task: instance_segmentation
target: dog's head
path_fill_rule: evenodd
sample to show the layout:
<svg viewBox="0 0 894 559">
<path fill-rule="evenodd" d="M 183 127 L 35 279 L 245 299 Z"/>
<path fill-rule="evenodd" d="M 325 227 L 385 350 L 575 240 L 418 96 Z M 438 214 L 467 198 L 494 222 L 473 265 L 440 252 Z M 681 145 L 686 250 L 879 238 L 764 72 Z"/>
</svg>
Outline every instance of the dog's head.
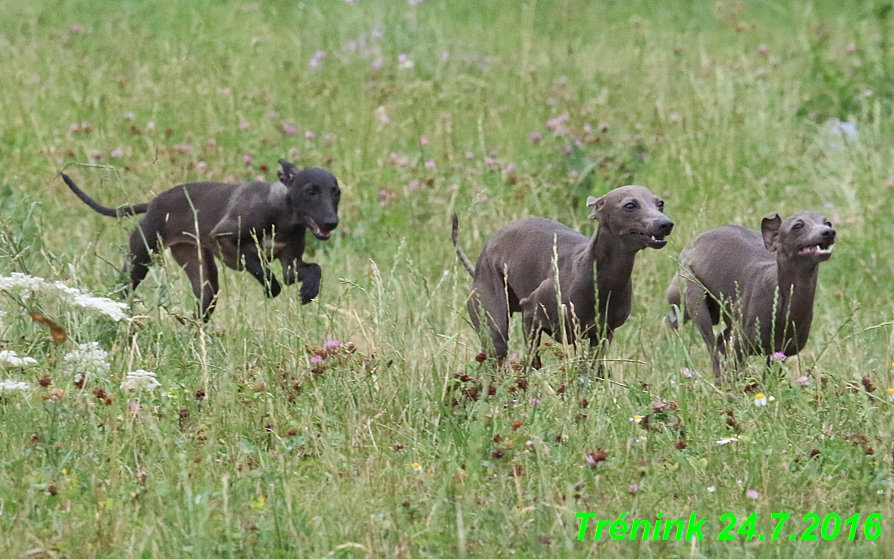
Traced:
<svg viewBox="0 0 894 559">
<path fill-rule="evenodd" d="M 828 260 L 831 256 L 833 246 L 836 236 L 836 232 L 829 221 L 820 214 L 810 211 L 800 211 L 782 220 L 778 214 L 764 218 L 762 222 L 761 231 L 765 246 L 768 250 L 776 252 L 782 257 L 796 262 L 815 263 Z"/>
<path fill-rule="evenodd" d="M 296 212 L 304 223 L 318 239 L 327 240 L 339 223 L 338 208 L 341 193 L 337 180 L 332 174 L 325 170 L 317 168 L 307 168 L 299 171 L 295 165 L 283 159 L 279 159 L 282 169 L 277 172 L 280 180 L 287 188 L 291 202 Z"/>
<path fill-rule="evenodd" d="M 663 248 L 666 244 L 666 236 L 670 234 L 673 228 L 673 222 L 664 215 L 664 202 L 646 187 L 634 185 L 628 185 L 613 190 L 599 198 L 588 197 L 587 206 L 593 208 L 588 218 L 598 220 L 601 227 L 607 228 L 623 242 L 625 246 L 634 251 L 648 247 L 658 249 Z"/>
</svg>

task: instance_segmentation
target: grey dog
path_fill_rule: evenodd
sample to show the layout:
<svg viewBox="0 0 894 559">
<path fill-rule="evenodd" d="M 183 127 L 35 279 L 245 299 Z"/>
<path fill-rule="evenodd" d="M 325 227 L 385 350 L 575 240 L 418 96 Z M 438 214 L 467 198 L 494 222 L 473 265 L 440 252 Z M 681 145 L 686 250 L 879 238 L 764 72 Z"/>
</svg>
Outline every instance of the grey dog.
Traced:
<svg viewBox="0 0 894 559">
<path fill-rule="evenodd" d="M 467 302 L 473 326 L 482 334 L 482 321 L 486 324 L 495 357 L 502 363 L 508 352 L 509 317 L 513 313 L 522 311 L 526 335 L 534 351 L 539 343 L 540 332 L 544 332 L 558 339 L 563 332 L 568 341 L 574 342 L 576 332 L 589 339 L 591 347 L 598 347 L 603 339 L 610 341 L 614 331 L 627 320 L 632 306 L 632 273 L 636 253 L 645 248 L 663 248 L 674 223 L 663 214 L 664 202 L 646 187 L 631 185 L 614 189 L 600 198 L 590 197 L 586 204 L 593 208 L 589 218 L 600 221 L 595 236 L 589 238 L 556 221 L 539 218 L 530 218 L 513 223 L 495 233 L 485 245 L 474 266 L 458 244 L 458 220 L 454 214 L 453 240 L 459 259 L 473 277 L 473 293 Z M 534 367 L 540 365 L 535 356 Z"/>
<path fill-rule="evenodd" d="M 279 182 L 261 182 L 233 183 L 201 182 L 179 185 L 160 194 L 150 202 L 113 208 L 102 206 L 85 193 L 67 175 L 62 174 L 63 181 L 83 202 L 102 215 L 116 217 L 144 214 L 130 236 L 128 265 L 130 272 L 130 290 L 135 290 L 148 273 L 152 253 L 160 245 L 170 248 L 175 259 L 188 275 L 204 321 L 208 320 L 215 307 L 219 288 L 217 268 L 214 257 L 219 257 L 229 268 L 247 271 L 262 284 L 268 297 L 277 297 L 282 287 L 265 263 L 274 259 L 281 260 L 284 284 L 301 281 L 300 300 L 305 305 L 319 294 L 321 272 L 319 265 L 302 261 L 307 228 L 319 239 L 326 240 L 339 223 L 337 211 L 340 198 L 340 188 L 335 177 L 324 169 L 308 168 L 300 171 L 293 163 L 280 159 Z"/>
<path fill-rule="evenodd" d="M 746 355 L 783 353 L 787 356 L 795 355 L 806 345 L 811 327 L 819 264 L 830 259 L 837 232 L 824 217 L 812 211 L 801 211 L 783 220 L 777 214 L 763 219 L 760 232 L 734 225 L 722 227 L 703 233 L 682 251 L 679 260 L 680 268 L 667 289 L 667 296 L 672 308 L 668 316 L 668 324 L 675 329 L 678 323 L 677 308 L 682 307 L 684 320 L 694 320 L 711 354 L 716 383 L 721 381 L 721 356 L 731 344 L 738 365 Z M 715 338 L 713 328 L 723 317 L 726 328 Z"/>
</svg>

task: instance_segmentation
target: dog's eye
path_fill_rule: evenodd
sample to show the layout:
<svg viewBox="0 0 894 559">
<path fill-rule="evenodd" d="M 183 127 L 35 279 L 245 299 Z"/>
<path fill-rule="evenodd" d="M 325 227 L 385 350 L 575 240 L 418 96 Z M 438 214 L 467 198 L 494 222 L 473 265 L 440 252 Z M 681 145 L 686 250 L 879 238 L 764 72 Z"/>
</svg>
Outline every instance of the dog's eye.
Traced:
<svg viewBox="0 0 894 559">
<path fill-rule="evenodd" d="M 334 192 L 333 196 L 337 199 L 340 199 L 341 193 L 340 189 L 336 189 Z"/>
<path fill-rule="evenodd" d="M 623 207 L 628 210 L 632 210 L 637 208 L 637 205 L 633 202 L 627 202 Z"/>
<path fill-rule="evenodd" d="M 664 201 L 659 200 L 657 205 L 659 210 L 663 212 L 665 206 Z"/>
<path fill-rule="evenodd" d="M 803 228 L 804 224 L 805 223 L 798 221 L 800 222 L 795 223 L 792 229 L 795 230 Z"/>
<path fill-rule="evenodd" d="M 825 225 L 826 226 L 830 228 L 832 227 L 832 224 L 828 221 L 827 221 L 824 223 Z"/>
<path fill-rule="evenodd" d="M 305 195 L 311 197 L 312 197 L 317 195 L 318 191 L 316 187 L 309 187 L 304 190 Z"/>
</svg>

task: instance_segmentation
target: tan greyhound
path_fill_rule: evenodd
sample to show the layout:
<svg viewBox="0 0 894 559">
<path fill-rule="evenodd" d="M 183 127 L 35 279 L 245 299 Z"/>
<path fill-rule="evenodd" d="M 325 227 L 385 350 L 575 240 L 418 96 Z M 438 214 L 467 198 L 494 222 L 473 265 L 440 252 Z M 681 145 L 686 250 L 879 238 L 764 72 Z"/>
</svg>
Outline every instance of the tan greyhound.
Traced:
<svg viewBox="0 0 894 559">
<path fill-rule="evenodd" d="M 738 367 L 744 357 L 759 354 L 770 356 L 779 351 L 788 356 L 795 355 L 806 345 L 811 327 L 819 264 L 830 259 L 837 232 L 823 216 L 811 211 L 801 211 L 783 220 L 777 215 L 764 218 L 760 232 L 734 225 L 717 228 L 702 234 L 682 251 L 679 260 L 680 268 L 667 289 L 668 301 L 673 307 L 668 315 L 668 324 L 675 329 L 678 322 L 677 309 L 682 308 L 684 320 L 694 320 L 711 354 L 716 383 L 721 381 L 721 356 L 732 345 Z M 715 338 L 713 327 L 723 318 L 726 328 Z"/>
<path fill-rule="evenodd" d="M 558 339 L 563 331 L 567 340 L 573 343 L 578 335 L 589 340 L 591 347 L 598 347 L 603 339 L 610 341 L 614 330 L 623 324 L 629 316 L 633 296 L 631 275 L 636 254 L 644 248 L 663 248 L 674 224 L 663 214 L 664 202 L 644 186 L 629 185 L 615 189 L 599 198 L 590 197 L 586 204 L 593 209 L 588 218 L 600 221 L 596 233 L 589 238 L 556 221 L 539 218 L 521 220 L 497 231 L 485 245 L 474 267 L 458 243 L 458 220 L 454 214 L 452 239 L 459 259 L 473 277 L 473 293 L 467 304 L 473 325 L 482 335 L 490 335 L 492 345 L 488 348 L 501 363 L 508 354 L 509 316 L 522 311 L 526 335 L 533 351 L 538 346 L 540 333 L 544 332 Z"/>
</svg>

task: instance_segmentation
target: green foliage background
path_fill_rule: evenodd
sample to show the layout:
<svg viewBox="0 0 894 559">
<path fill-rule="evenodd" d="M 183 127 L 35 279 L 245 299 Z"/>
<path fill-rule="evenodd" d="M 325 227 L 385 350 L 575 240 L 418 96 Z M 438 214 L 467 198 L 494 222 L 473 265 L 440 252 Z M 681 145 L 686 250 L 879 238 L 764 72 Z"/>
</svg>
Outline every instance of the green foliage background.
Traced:
<svg viewBox="0 0 894 559">
<path fill-rule="evenodd" d="M 175 184 L 197 180 L 274 179 L 277 157 L 331 169 L 343 186 L 342 224 L 330 242 L 311 242 L 311 259 L 324 267 L 324 288 L 316 303 L 301 308 L 295 287 L 269 301 L 249 275 L 225 270 L 221 303 L 210 325 L 193 324 L 189 283 L 166 254 L 132 302 L 141 326 L 117 326 L 50 302 L 1 299 L 0 347 L 39 359 L 39 366 L 2 375 L 36 385 L 33 393 L 0 396 L 0 557 L 443 557 L 447 556 L 888 557 L 894 548 L 892 452 L 892 263 L 894 259 L 894 72 L 891 2 L 591 2 L 582 0 L 314 2 L 0 1 L 0 274 L 26 272 L 108 296 L 116 290 L 131 222 L 92 215 L 57 177 L 61 169 L 107 205 L 145 201 Z M 550 216 L 591 235 L 583 199 L 632 181 L 663 195 L 676 226 L 667 248 L 637 257 L 634 312 L 609 351 L 611 378 L 580 387 L 566 351 L 556 347 L 539 373 L 492 373 L 474 360 L 480 344 L 468 323 L 464 304 L 471 282 L 449 243 L 449 215 L 459 213 L 461 241 L 472 256 L 500 226 L 529 215 Z M 707 228 L 736 221 L 756 227 L 764 215 L 808 208 L 825 212 L 839 230 L 835 257 L 822 267 L 809 349 L 767 374 L 756 359 L 726 391 L 679 370 L 710 371 L 710 360 L 694 330 L 666 331 L 664 292 L 683 244 Z M 595 511 L 602 518 L 707 518 L 704 542 L 578 541 L 577 511 Z M 788 541 L 805 530 L 804 513 L 875 513 L 885 518 L 880 539 Z M 58 367 L 64 353 L 91 340 L 110 352 L 111 374 L 80 389 Z M 716 541 L 722 513 L 758 514 L 760 532 L 771 535 L 777 511 L 793 512 L 780 541 Z M 151 395 L 132 395 L 118 389 L 126 371 L 155 370 L 164 388 Z M 69 341 L 58 345 L 24 310 L 40 310 L 68 330 Z M 353 343 L 356 351 L 331 355 L 315 370 L 309 358 L 328 338 Z M 775 397 L 765 408 L 752 404 L 755 391 Z M 64 397 L 44 400 L 55 387 Z"/>
</svg>

